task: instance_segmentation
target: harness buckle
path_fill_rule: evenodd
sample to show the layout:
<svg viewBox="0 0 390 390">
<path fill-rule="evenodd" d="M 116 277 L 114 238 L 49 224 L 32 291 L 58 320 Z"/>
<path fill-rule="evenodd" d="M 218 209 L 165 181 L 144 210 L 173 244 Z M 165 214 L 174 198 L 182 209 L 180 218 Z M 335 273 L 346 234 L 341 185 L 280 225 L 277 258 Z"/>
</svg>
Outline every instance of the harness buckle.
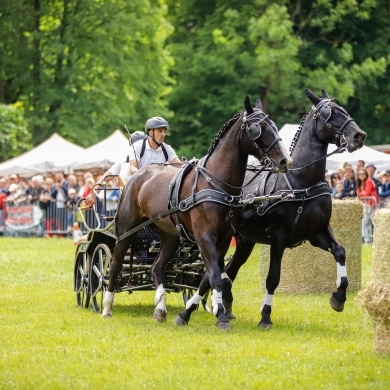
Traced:
<svg viewBox="0 0 390 390">
<path fill-rule="evenodd" d="M 297 211 L 298 214 L 301 214 L 303 210 L 303 208 L 304 207 L 300 206 Z"/>
</svg>

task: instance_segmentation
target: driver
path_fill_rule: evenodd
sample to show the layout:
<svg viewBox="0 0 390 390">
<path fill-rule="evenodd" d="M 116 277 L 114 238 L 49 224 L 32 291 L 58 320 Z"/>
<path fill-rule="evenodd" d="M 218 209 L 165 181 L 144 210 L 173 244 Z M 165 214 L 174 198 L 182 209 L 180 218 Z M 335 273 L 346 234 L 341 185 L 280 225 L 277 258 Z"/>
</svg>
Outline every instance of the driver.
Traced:
<svg viewBox="0 0 390 390">
<path fill-rule="evenodd" d="M 110 182 L 114 177 L 105 177 L 108 175 L 119 175 L 125 166 L 126 169 L 130 163 L 130 175 L 136 172 L 141 168 L 148 165 L 165 163 L 181 165 L 183 164 L 172 147 L 164 142 L 166 134 L 170 129 L 168 122 L 163 117 L 152 117 L 147 120 L 145 124 L 145 135 L 140 132 L 134 133 L 130 138 L 130 145 L 133 147 L 130 149 L 129 162 L 128 164 L 123 160 L 116 162 L 96 183 Z M 89 207 L 93 205 L 95 201 L 95 194 L 93 190 L 87 197 L 85 201 L 86 206 Z"/>
</svg>

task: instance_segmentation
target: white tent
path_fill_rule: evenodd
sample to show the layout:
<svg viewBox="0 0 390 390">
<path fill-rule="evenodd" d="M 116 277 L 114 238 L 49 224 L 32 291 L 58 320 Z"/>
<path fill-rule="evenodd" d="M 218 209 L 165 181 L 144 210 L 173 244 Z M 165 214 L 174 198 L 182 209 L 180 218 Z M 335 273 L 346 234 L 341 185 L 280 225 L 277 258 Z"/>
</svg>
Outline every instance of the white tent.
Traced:
<svg viewBox="0 0 390 390">
<path fill-rule="evenodd" d="M 370 163 L 375 165 L 377 169 L 377 173 L 383 170 L 390 169 L 390 155 L 385 153 L 380 152 L 367 146 L 364 146 L 360 149 L 351 153 L 345 152 L 332 155 L 327 158 L 326 168 L 332 172 L 338 169 L 345 162 L 351 162 L 355 167 L 357 160 L 365 160 L 366 165 Z M 279 133 L 287 149 L 289 149 L 292 140 L 299 126 L 295 124 L 286 124 L 280 129 Z M 333 152 L 337 147 L 331 143 L 328 147 L 328 153 Z"/>
<path fill-rule="evenodd" d="M 26 177 L 40 173 L 57 172 L 62 171 L 68 174 L 71 170 L 71 166 L 72 162 L 78 159 L 78 156 L 83 154 L 85 149 L 66 140 L 56 133 L 54 133 L 51 137 L 33 149 L 18 156 L 4 162 L 0 164 L 0 176 L 10 175 L 14 173 Z"/>
<path fill-rule="evenodd" d="M 103 140 L 85 149 L 84 153 L 79 155 L 78 157 L 72 165 L 74 170 L 80 169 L 80 170 L 96 168 L 100 168 L 106 170 L 110 168 L 112 164 L 121 159 L 125 160 L 130 150 L 129 142 L 126 136 L 119 130 L 115 130 L 112 134 Z"/>
</svg>

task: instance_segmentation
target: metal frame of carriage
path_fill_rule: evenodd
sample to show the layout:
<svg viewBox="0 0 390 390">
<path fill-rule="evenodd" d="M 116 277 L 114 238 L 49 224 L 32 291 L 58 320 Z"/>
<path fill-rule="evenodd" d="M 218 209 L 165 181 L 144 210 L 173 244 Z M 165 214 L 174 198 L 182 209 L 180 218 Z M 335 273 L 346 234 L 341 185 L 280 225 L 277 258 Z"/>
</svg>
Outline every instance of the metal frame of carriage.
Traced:
<svg viewBox="0 0 390 390">
<path fill-rule="evenodd" d="M 105 207 L 107 191 L 114 190 L 122 191 L 120 187 L 114 188 L 106 188 L 106 183 L 94 185 L 93 190 L 96 196 L 98 191 L 103 191 L 103 202 L 96 201 L 93 208 L 97 224 L 97 228 L 91 228 L 85 220 L 83 202 L 85 198 L 79 200 L 78 211 L 81 219 L 88 232 L 77 244 L 74 269 L 74 290 L 76 294 L 76 301 L 78 306 L 84 308 L 92 306 L 93 312 L 101 313 L 104 294 L 108 285 L 110 262 L 117 239 L 115 228 L 115 217 L 106 215 L 104 211 Z M 140 230 L 132 247 L 129 247 L 124 260 L 122 270 L 115 283 L 115 292 L 127 292 L 155 290 L 150 269 L 158 255 L 160 244 L 158 236 L 147 226 Z M 188 242 L 182 242 L 173 259 L 168 264 L 165 275 L 165 289 L 169 292 L 181 293 L 185 304 L 197 289 L 204 273 L 204 264 L 196 245 Z M 210 311 L 206 296 L 202 301 L 203 309 Z M 113 177 L 118 177 L 118 175 L 109 175 Z"/>
</svg>

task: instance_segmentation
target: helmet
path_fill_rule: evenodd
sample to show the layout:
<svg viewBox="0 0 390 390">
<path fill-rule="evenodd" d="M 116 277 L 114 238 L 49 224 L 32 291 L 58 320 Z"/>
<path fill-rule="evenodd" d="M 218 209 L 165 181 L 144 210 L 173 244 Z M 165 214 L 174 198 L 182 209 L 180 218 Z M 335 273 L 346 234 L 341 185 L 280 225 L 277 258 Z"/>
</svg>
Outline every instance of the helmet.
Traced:
<svg viewBox="0 0 390 390">
<path fill-rule="evenodd" d="M 138 141 L 142 139 L 147 138 L 147 136 L 141 131 L 136 131 L 130 135 L 129 140 L 130 145 L 131 145 Z"/>
<path fill-rule="evenodd" d="M 161 117 L 152 117 L 147 120 L 145 124 L 145 131 L 147 134 L 149 130 L 153 129 L 162 128 L 166 128 L 168 132 L 170 129 L 168 122 L 163 118 Z"/>
</svg>

